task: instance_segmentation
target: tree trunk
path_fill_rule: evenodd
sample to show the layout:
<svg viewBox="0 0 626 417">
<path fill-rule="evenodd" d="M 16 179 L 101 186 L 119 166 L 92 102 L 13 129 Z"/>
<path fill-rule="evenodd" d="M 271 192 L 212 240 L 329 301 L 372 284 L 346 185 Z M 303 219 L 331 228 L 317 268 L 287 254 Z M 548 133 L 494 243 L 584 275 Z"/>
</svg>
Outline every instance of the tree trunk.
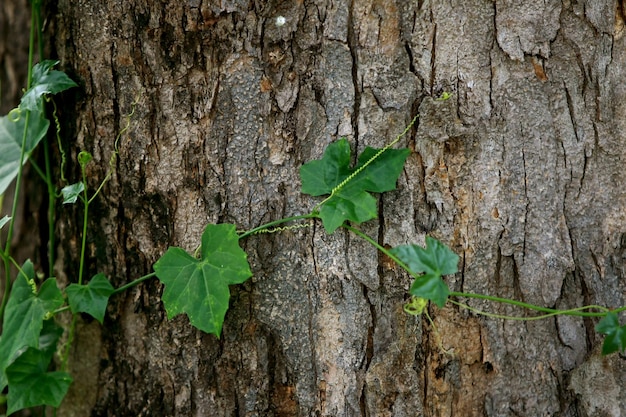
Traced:
<svg viewBox="0 0 626 417">
<path fill-rule="evenodd" d="M 105 272 L 117 287 L 151 271 L 152 265 L 171 244 L 195 251 L 206 223 L 228 222 L 246 230 L 278 218 L 307 213 L 321 200 L 300 194 L 299 166 L 320 157 L 328 143 L 346 136 L 356 151 L 389 143 L 418 114 L 418 121 L 401 145 L 412 150 L 396 190 L 379 197 L 379 219 L 359 226 L 385 246 L 423 242 L 426 234 L 442 240 L 461 256 L 460 272 L 446 280 L 453 291 L 480 292 L 558 308 L 595 304 L 616 307 L 624 304 L 626 244 L 626 52 L 623 3 L 614 0 L 546 1 L 403 1 L 399 0 L 301 1 L 198 0 L 167 2 L 136 0 L 59 0 L 52 22 L 55 47 L 64 67 L 81 86 L 74 107 L 65 111 L 64 132 L 73 161 L 81 149 L 94 154 L 87 182 L 93 191 L 103 179 L 134 100 L 139 98 L 127 132 L 121 136 L 113 178 L 93 204 L 89 236 L 89 273 Z M 451 306 L 429 309 L 437 330 L 426 320 L 403 313 L 410 278 L 366 243 L 342 231 L 329 236 L 318 223 L 309 228 L 251 237 L 243 242 L 254 272 L 253 280 L 231 288 L 231 304 L 220 340 L 194 329 L 183 315 L 168 321 L 160 300 L 162 286 L 155 279 L 112 299 L 104 325 L 83 321 L 73 351 L 74 386 L 59 415 L 104 416 L 616 416 L 626 412 L 624 360 L 618 355 L 600 359 L 594 320 L 566 317 L 524 322 L 487 318 Z M 67 208 L 59 224 L 59 276 L 74 280 L 82 213 Z M 458 300 L 498 314 L 521 315 L 525 311 L 469 300 Z M 78 180 L 77 164 L 69 175 Z"/>
</svg>

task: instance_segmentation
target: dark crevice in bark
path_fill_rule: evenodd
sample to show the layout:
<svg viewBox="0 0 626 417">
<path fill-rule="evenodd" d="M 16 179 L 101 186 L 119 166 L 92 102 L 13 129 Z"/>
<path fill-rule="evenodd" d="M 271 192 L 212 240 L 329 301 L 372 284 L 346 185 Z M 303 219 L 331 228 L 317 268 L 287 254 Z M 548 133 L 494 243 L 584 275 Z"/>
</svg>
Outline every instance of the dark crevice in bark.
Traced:
<svg viewBox="0 0 626 417">
<path fill-rule="evenodd" d="M 514 255 L 511 257 L 513 273 L 513 284 L 514 298 L 520 301 L 524 302 L 525 300 L 521 287 L 520 282 L 520 274 L 519 267 Z"/>
<path fill-rule="evenodd" d="M 436 68 L 436 49 L 437 27 L 436 22 L 434 25 L 432 38 L 431 61 L 430 60 L 431 65 L 430 78 L 431 78 L 430 83 L 430 95 L 434 97 L 435 95 L 435 90 Z M 435 20 L 434 19 L 432 9 L 431 11 L 431 19 Z"/>
<path fill-rule="evenodd" d="M 352 65 L 351 69 L 354 92 L 354 100 L 353 111 L 351 117 L 351 121 L 354 139 L 357 151 L 359 148 L 359 128 L 358 130 L 361 101 L 362 84 L 359 82 L 358 41 L 355 32 L 355 22 L 353 18 L 354 0 L 352 2 L 349 8 L 347 35 L 347 43 L 352 59 Z"/>
<path fill-rule="evenodd" d="M 524 235 L 522 246 L 522 263 L 526 256 L 526 243 L 528 239 L 527 231 L 528 221 L 529 207 L 530 203 L 528 193 L 527 163 L 524 150 L 522 146 L 521 150 L 522 156 L 523 177 L 524 201 L 525 199 L 523 218 L 523 230 L 522 234 Z M 524 134 L 522 126 L 521 129 L 522 137 Z"/>
<path fill-rule="evenodd" d="M 498 249 L 496 255 L 496 261 L 494 279 L 494 283 L 497 289 L 501 286 L 502 280 L 501 272 L 502 264 L 502 257 L 503 259 L 502 250 L 501 248 L 498 244 Z M 502 231 L 498 240 L 498 242 L 499 242 L 503 235 L 504 231 Z"/>
</svg>

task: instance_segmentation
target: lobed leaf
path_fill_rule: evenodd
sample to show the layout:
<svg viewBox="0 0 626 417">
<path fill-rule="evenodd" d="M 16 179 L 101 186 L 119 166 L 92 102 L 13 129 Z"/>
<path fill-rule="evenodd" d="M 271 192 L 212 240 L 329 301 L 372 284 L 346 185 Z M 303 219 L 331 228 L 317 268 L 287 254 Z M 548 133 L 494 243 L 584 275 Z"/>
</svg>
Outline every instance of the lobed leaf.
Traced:
<svg viewBox="0 0 626 417">
<path fill-rule="evenodd" d="M 610 312 L 596 325 L 595 330 L 600 333 L 606 335 L 602 348 L 602 354 L 607 355 L 616 352 L 623 352 L 626 348 L 626 326 L 620 326 L 619 319 L 616 313 Z"/>
<path fill-rule="evenodd" d="M 73 313 L 83 312 L 89 314 L 102 324 L 110 295 L 114 292 L 114 288 L 104 274 L 100 273 L 92 278 L 87 285 L 72 284 L 67 287 L 66 291 L 70 308 Z"/>
<path fill-rule="evenodd" d="M 47 94 L 56 94 L 78 85 L 64 73 L 56 70 L 52 70 L 60 61 L 45 60 L 33 66 L 33 74 L 31 86 L 25 93 L 22 98 L 20 104 L 20 109 L 35 111 L 39 108 L 42 102 L 42 97 Z"/>
<path fill-rule="evenodd" d="M 425 274 L 416 278 L 411 287 L 409 292 L 414 296 L 431 300 L 440 307 L 444 306 L 450 293 L 448 286 L 443 280 L 442 276 L 456 273 L 458 269 L 459 256 L 442 243 L 428 235 L 426 238 L 426 249 L 416 245 L 404 245 L 391 249 L 390 252 L 399 258 L 408 267 L 410 271 L 416 274 Z"/>
<path fill-rule="evenodd" d="M 376 200 L 370 193 L 380 193 L 395 189 L 397 180 L 402 170 L 405 161 L 409 154 L 409 149 L 388 149 L 373 159 L 381 150 L 368 147 L 359 157 L 356 167 L 350 168 L 351 153 L 349 144 L 347 140 L 343 139 L 329 145 L 326 150 L 321 160 L 312 161 L 300 167 L 300 173 L 302 185 L 302 193 L 314 196 L 331 195 L 324 203 L 320 210 L 320 216 L 327 232 L 332 233 L 347 220 L 360 223 L 377 217 L 377 209 Z M 353 174 L 357 174 L 339 188 L 341 184 Z"/>
<path fill-rule="evenodd" d="M 74 184 L 68 185 L 62 188 L 61 192 L 63 197 L 63 204 L 74 204 L 77 200 L 80 195 L 84 190 L 85 186 L 83 182 L 79 182 Z"/>
<path fill-rule="evenodd" d="M 10 184 L 17 175 L 20 165 L 21 151 L 24 134 L 26 134 L 23 165 L 32 152 L 45 135 L 49 126 L 49 121 L 43 117 L 43 114 L 37 111 L 32 112 L 27 116 L 28 112 L 17 109 L 7 116 L 0 117 L 0 195 L 4 193 Z M 28 118 L 28 125 L 25 124 Z"/>
<path fill-rule="evenodd" d="M 7 402 L 7 415 L 26 408 L 42 405 L 46 405 L 54 407 L 59 407 L 69 388 L 72 378 L 66 372 L 46 372 L 50 362 L 49 354 L 44 351 L 29 347 L 6 370 L 9 386 Z"/>
<path fill-rule="evenodd" d="M 23 273 L 19 274 L 12 288 L 6 307 L 3 323 L 3 331 L 0 337 L 0 391 L 7 385 L 6 372 L 7 368 L 25 348 L 31 347 L 38 348 L 45 317 L 64 303 L 63 296 L 56 283 L 56 279 L 48 278 L 37 292 L 34 280 L 35 274 L 32 262 L 28 261 L 22 267 Z"/>
<path fill-rule="evenodd" d="M 154 270 L 158 278 L 165 286 L 162 298 L 169 319 L 184 312 L 189 317 L 191 324 L 202 331 L 220 336 L 222 327 L 230 296 L 228 285 L 242 283 L 252 276 L 246 254 L 239 245 L 235 226 L 231 224 L 209 224 L 202 235 L 201 258 L 196 259 L 180 248 L 170 247 L 166 252 L 154 265 Z"/>
</svg>

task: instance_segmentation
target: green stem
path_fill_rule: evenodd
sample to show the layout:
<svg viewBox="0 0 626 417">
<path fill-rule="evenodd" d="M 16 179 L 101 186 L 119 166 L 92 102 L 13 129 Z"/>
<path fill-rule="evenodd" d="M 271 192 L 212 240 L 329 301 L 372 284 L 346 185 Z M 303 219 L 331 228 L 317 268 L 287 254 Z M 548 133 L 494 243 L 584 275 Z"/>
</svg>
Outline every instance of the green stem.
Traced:
<svg viewBox="0 0 626 417">
<path fill-rule="evenodd" d="M 30 116 L 30 112 L 26 112 L 26 117 L 21 147 L 20 163 L 18 168 L 18 172 L 15 184 L 15 188 L 10 220 L 9 225 L 3 259 L 10 259 L 10 247 L 14 228 L 15 216 L 17 212 L 17 206 L 23 169 L 23 163 L 25 156 L 25 151 L 28 128 Z M 35 7 L 31 10 L 30 35 L 29 44 L 28 69 L 27 82 L 26 90 L 30 89 L 32 82 L 32 73 L 36 25 L 37 21 Z M 2 319 L 11 289 L 10 268 L 10 262 L 4 261 L 5 271 L 5 284 L 4 291 L 0 305 L 0 322 Z"/>
<path fill-rule="evenodd" d="M 86 247 L 87 229 L 88 223 L 89 203 L 90 201 L 88 197 L 87 188 L 86 183 L 83 192 L 84 211 L 83 218 L 83 227 L 81 247 L 80 258 L 79 270 L 78 281 L 78 285 L 82 285 L 85 257 Z M 86 177 L 85 166 L 81 164 L 82 175 L 83 181 L 87 182 L 86 181 Z"/>
<path fill-rule="evenodd" d="M 111 295 L 120 293 L 126 291 L 126 290 L 135 286 L 146 280 L 147 280 L 156 276 L 155 272 L 148 274 L 137 279 L 118 288 L 114 290 L 112 294 Z"/>
<path fill-rule="evenodd" d="M 75 329 L 77 321 L 77 314 L 72 314 L 72 321 L 68 333 L 68 338 L 66 343 L 62 359 L 61 371 L 67 372 L 68 370 L 69 355 L 75 332 Z"/>
<path fill-rule="evenodd" d="M 567 310 L 557 310 L 550 313 L 537 316 L 527 317 L 504 315 L 486 312 L 482 310 L 472 307 L 466 304 L 449 299 L 448 301 L 453 304 L 466 309 L 480 315 L 492 318 L 519 321 L 532 321 L 544 319 L 558 315 L 565 315 L 586 317 L 588 313 L 580 313 L 586 310 L 594 309 L 601 310 L 608 310 L 603 313 L 590 313 L 593 314 L 600 314 L 604 317 L 609 309 L 595 305 L 590 305 Z"/>
<path fill-rule="evenodd" d="M 48 140 L 44 140 L 44 155 L 46 175 L 45 181 L 48 189 L 48 266 L 48 276 L 50 277 L 54 275 L 54 265 L 55 261 L 54 257 L 55 247 L 55 217 L 56 191 L 53 183 L 52 182 L 52 172 L 50 160 L 49 144 Z"/>
<path fill-rule="evenodd" d="M 298 220 L 319 218 L 318 214 L 314 212 L 305 215 L 301 215 L 289 217 L 270 222 L 257 227 L 250 230 L 242 233 L 239 237 L 240 240 L 247 237 L 255 234 L 260 233 L 272 227 L 289 222 Z"/>
<path fill-rule="evenodd" d="M 68 311 L 70 310 L 70 306 L 68 305 L 66 305 L 53 311 L 52 314 L 54 315 L 58 314 L 62 312 Z"/>
<path fill-rule="evenodd" d="M 32 155 L 28 157 L 28 158 L 30 165 L 34 170 L 41 178 L 44 182 L 48 180 L 47 179 L 46 175 L 42 169 L 36 164 L 36 162 L 32 156 Z"/>
<path fill-rule="evenodd" d="M 450 302 L 477 313 L 485 316 L 499 318 L 515 320 L 536 320 L 557 315 L 563 315 L 583 317 L 604 317 L 610 309 L 600 306 L 592 305 L 566 310 L 561 310 L 548 308 L 510 299 L 480 294 L 459 292 L 451 292 L 449 297 L 460 297 L 482 299 L 516 306 L 531 310 L 548 313 L 544 315 L 533 317 L 520 317 L 499 315 L 482 311 L 461 303 L 449 299 Z M 402 268 L 415 278 L 419 277 L 410 270 L 406 264 L 405 264 L 388 250 L 373 239 L 359 230 L 344 223 L 342 227 L 352 232 L 365 240 L 394 261 Z M 626 310 L 626 306 L 611 311 L 618 313 Z M 603 312 L 593 312 L 585 311 L 593 309 L 600 310 Z"/>
<path fill-rule="evenodd" d="M 26 115 L 25 124 L 21 146 L 20 164 L 19 164 L 15 187 L 14 196 L 12 204 L 11 216 L 7 235 L 7 239 L 4 251 L 4 257 L 10 260 L 10 248 L 13 235 L 15 218 L 17 213 L 18 200 L 23 171 L 23 164 L 21 163 L 25 157 L 25 151 L 28 127 L 30 116 L 30 111 L 26 111 Z M 5 261 L 5 288 L 0 306 L 0 320 L 2 319 L 11 289 L 10 268 L 10 263 Z"/>
<path fill-rule="evenodd" d="M 344 223 L 342 227 L 352 232 L 368 242 L 375 247 L 384 254 L 394 261 L 399 266 L 410 274 L 413 278 L 418 278 L 419 276 L 412 272 L 406 264 L 404 263 L 397 257 L 369 236 L 357 229 Z"/>
<path fill-rule="evenodd" d="M 584 317 L 604 317 L 610 310 L 604 307 L 592 305 L 570 310 L 561 310 L 544 307 L 539 306 L 519 301 L 499 297 L 480 294 L 460 292 L 451 292 L 449 296 L 456 297 L 460 297 L 480 299 L 516 306 L 531 310 L 547 313 L 547 316 L 558 315 L 564 315 Z M 593 309 L 606 310 L 603 312 L 590 312 L 578 311 L 581 310 L 586 310 L 588 309 Z M 618 313 L 622 311 L 626 311 L 626 306 L 611 311 Z"/>
</svg>

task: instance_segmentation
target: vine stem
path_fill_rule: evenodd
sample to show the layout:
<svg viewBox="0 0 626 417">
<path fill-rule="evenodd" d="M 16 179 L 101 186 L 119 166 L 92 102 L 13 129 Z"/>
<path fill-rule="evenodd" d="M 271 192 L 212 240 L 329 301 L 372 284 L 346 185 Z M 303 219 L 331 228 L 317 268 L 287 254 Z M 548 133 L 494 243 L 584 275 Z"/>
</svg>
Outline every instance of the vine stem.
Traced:
<svg viewBox="0 0 626 417">
<path fill-rule="evenodd" d="M 82 285 L 83 277 L 84 266 L 84 262 L 86 246 L 86 242 L 88 221 L 88 216 L 90 200 L 88 196 L 86 184 L 83 190 L 84 209 L 83 218 L 83 229 L 81 245 L 80 259 L 78 279 L 78 285 Z M 82 175 L 83 181 L 86 182 L 86 178 L 85 165 L 81 164 Z"/>
<path fill-rule="evenodd" d="M 450 296 L 464 298 L 482 299 L 499 303 L 512 305 L 531 310 L 548 313 L 542 316 L 532 317 L 520 317 L 500 316 L 496 314 L 483 312 L 480 310 L 473 308 L 462 303 L 454 302 L 453 303 L 482 315 L 492 317 L 516 320 L 523 320 L 530 321 L 539 318 L 545 318 L 557 315 L 563 315 L 583 317 L 604 317 L 610 310 L 605 307 L 594 305 L 585 306 L 573 309 L 563 310 L 548 308 L 535 305 L 515 300 L 482 294 L 459 292 L 451 292 Z M 626 306 L 611 311 L 617 313 L 626 310 Z M 586 312 L 583 310 L 589 310 L 591 309 L 604 310 L 601 312 Z"/>
<path fill-rule="evenodd" d="M 143 276 L 114 290 L 111 294 L 111 295 L 118 294 L 125 291 L 126 290 L 135 286 L 144 281 L 154 277 L 156 276 L 156 275 L 155 271 L 151 273 Z"/>
<path fill-rule="evenodd" d="M 522 317 L 508 316 L 485 312 L 448 298 L 448 301 L 454 304 L 478 314 L 489 317 L 506 319 L 524 321 L 531 321 L 558 315 L 562 315 L 582 317 L 604 317 L 610 311 L 618 313 L 626 310 L 626 306 L 614 310 L 610 310 L 604 307 L 596 305 L 590 305 L 572 309 L 565 310 L 561 310 L 544 307 L 506 298 L 480 294 L 460 292 L 450 292 L 449 297 L 469 298 L 482 299 L 499 303 L 512 305 L 531 310 L 547 313 L 543 315 L 534 317 Z M 344 223 L 342 227 L 354 233 L 368 242 L 394 261 L 403 269 L 415 278 L 421 277 L 414 273 L 400 260 L 388 250 L 370 237 L 359 230 Z M 593 309 L 600 310 L 602 312 L 595 312 L 585 311 Z"/>
<path fill-rule="evenodd" d="M 10 248 L 14 227 L 15 217 L 17 213 L 18 200 L 23 171 L 23 164 L 25 156 L 25 151 L 28 128 L 30 117 L 30 111 L 26 111 L 26 116 L 21 146 L 20 162 L 17 175 L 13 201 L 7 236 L 6 244 L 2 258 L 5 266 L 5 283 L 3 295 L 0 304 L 0 321 L 2 320 L 11 289 L 10 263 L 5 260 L 10 258 Z M 35 35 L 36 29 L 36 14 L 34 8 L 31 13 L 28 65 L 27 82 L 26 90 L 30 89 L 32 82 L 33 75 L 32 73 Z"/>
<path fill-rule="evenodd" d="M 301 215 L 284 218 L 261 225 L 248 231 L 243 232 L 239 237 L 240 240 L 249 236 L 260 233 L 278 225 L 293 221 L 319 218 L 318 212 L 313 212 L 305 215 Z"/>
<path fill-rule="evenodd" d="M 342 227 L 354 233 L 375 247 L 384 254 L 390 258 L 403 269 L 409 273 L 413 278 L 418 278 L 419 276 L 410 270 L 408 266 L 404 263 L 397 257 L 369 236 L 357 229 L 349 225 L 344 223 Z"/>
</svg>

